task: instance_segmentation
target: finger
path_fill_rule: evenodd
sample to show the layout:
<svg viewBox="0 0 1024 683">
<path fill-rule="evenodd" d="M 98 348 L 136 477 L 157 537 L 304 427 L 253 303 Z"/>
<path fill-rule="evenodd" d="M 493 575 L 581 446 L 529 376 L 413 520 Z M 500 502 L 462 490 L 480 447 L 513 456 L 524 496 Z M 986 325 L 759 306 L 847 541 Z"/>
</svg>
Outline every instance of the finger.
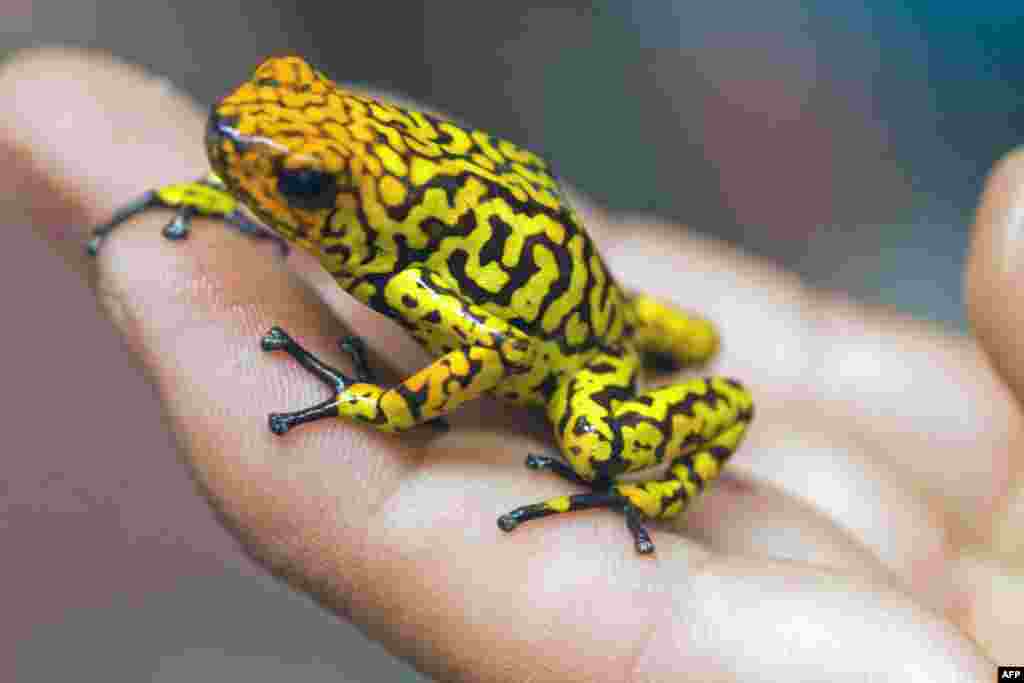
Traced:
<svg viewBox="0 0 1024 683">
<path fill-rule="evenodd" d="M 166 81 L 143 73 L 138 67 L 116 62 L 97 53 L 82 53 L 60 49 L 45 49 L 21 53 L 4 65 L 0 79 L 0 91 L 20 106 L 3 108 L 0 112 L 0 125 L 5 143 L 19 149 L 24 177 L 37 179 L 16 199 L 29 209 L 71 205 L 76 221 L 68 220 L 69 215 L 33 212 L 33 222 L 42 237 L 64 257 L 72 268 L 84 275 L 92 270 L 82 245 L 90 227 L 108 218 L 113 210 L 147 189 L 165 182 L 196 177 L 208 168 L 201 148 L 202 120 L 189 100 L 172 89 Z M 132 83 L 131 97 L 127 97 L 124 83 Z"/>
<path fill-rule="evenodd" d="M 965 297 L 968 315 L 974 332 L 991 362 L 1012 392 L 1013 400 L 1019 405 L 1024 398 L 1024 309 L 1020 294 L 1024 279 L 1024 150 L 1017 150 L 1001 160 L 990 174 L 975 217 L 965 277 Z M 1001 500 L 988 532 L 996 549 L 1006 557 L 1011 557 L 1018 563 L 1024 561 L 1024 481 L 1019 475 L 1023 464 L 1019 456 L 1013 462 L 1013 469 L 1005 499 Z"/>
<path fill-rule="evenodd" d="M 1004 559 L 981 548 L 975 548 L 965 556 L 956 569 L 955 576 L 961 595 L 968 597 L 963 602 L 961 620 L 964 629 L 984 650 L 989 657 L 999 662 L 1015 661 L 1019 656 L 1020 643 L 1024 641 L 1024 622 L 1020 618 L 1024 605 L 1024 578 L 1018 556 L 1016 565 L 1006 563 Z"/>
<path fill-rule="evenodd" d="M 909 665 L 921 680 L 949 682 L 984 680 L 992 675 L 995 666 L 946 622 L 894 592 L 861 583 L 855 579 L 810 568 L 789 566 L 785 563 L 765 563 L 733 557 L 705 566 L 695 577 L 686 598 L 667 597 L 663 604 L 671 617 L 652 625 L 652 632 L 634 667 L 634 680 L 730 680 L 799 681 L 822 680 L 824 671 L 828 680 L 894 680 L 905 676 Z M 708 663 L 729 672 L 728 676 L 718 673 Z M 696 615 L 690 614 L 688 603 L 696 603 Z"/>
<path fill-rule="evenodd" d="M 996 166 L 988 179 L 974 222 L 965 280 L 967 311 L 974 330 L 998 370 L 1020 401 L 1024 394 L 1024 334 L 1024 307 L 1021 303 L 1020 291 L 1024 281 L 1024 150 L 1009 155 Z"/>
<path fill-rule="evenodd" d="M 992 515 L 1013 469 L 1011 456 L 1024 436 L 1024 425 L 1013 400 L 973 344 L 931 325 L 874 307 L 857 305 L 838 297 L 807 288 L 792 274 L 712 240 L 688 236 L 677 228 L 643 219 L 611 217 L 622 238 L 610 241 L 604 252 L 619 281 L 628 288 L 646 291 L 710 316 L 720 327 L 722 351 L 709 370 L 737 377 L 750 386 L 759 405 L 752 432 L 769 419 L 781 419 L 799 432 L 808 429 L 837 433 L 852 431 L 869 446 L 871 457 L 882 458 L 904 487 L 920 489 L 949 513 L 947 521 L 972 520 L 957 529 L 966 540 L 978 539 L 969 525 Z M 790 414 L 785 407 L 798 400 L 802 412 Z"/>
</svg>

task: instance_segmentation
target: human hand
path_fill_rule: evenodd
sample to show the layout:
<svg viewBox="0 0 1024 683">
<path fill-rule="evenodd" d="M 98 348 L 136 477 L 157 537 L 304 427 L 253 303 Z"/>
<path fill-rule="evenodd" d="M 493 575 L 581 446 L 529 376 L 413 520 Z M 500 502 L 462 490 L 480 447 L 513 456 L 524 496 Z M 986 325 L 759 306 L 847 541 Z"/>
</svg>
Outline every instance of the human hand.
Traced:
<svg viewBox="0 0 1024 683">
<path fill-rule="evenodd" d="M 776 268 L 647 218 L 619 217 L 581 206 L 587 226 L 623 284 L 710 314 L 720 326 L 724 349 L 709 369 L 741 378 L 754 392 L 758 412 L 753 427 L 722 479 L 674 524 L 651 524 L 657 554 L 638 558 L 618 514 L 585 512 L 531 523 L 506 536 L 494 519 L 512 507 L 567 492 L 565 481 L 523 468 L 525 454 L 554 448 L 547 429 L 524 414 L 485 400 L 462 408 L 444 436 L 426 428 L 397 438 L 348 424 L 321 422 L 278 438 L 266 429 L 266 413 L 304 406 L 322 398 L 322 388 L 293 362 L 259 351 L 259 337 L 280 323 L 309 348 L 347 369 L 334 341 L 350 329 L 369 341 L 375 367 L 401 377 L 423 365 L 426 358 L 398 328 L 342 294 L 311 261 L 295 253 L 286 269 L 273 245 L 200 220 L 187 242 L 169 243 L 159 233 L 169 215 L 156 211 L 120 228 L 91 263 L 81 244 L 37 226 L 94 285 L 102 305 L 156 385 L 185 460 L 214 510 L 257 560 L 441 680 L 857 680 L 909 671 L 926 681 L 989 680 L 995 659 L 1010 664 L 1009 642 L 1020 643 L 1020 570 L 1007 568 L 1014 524 L 1024 519 L 1015 458 L 1024 424 L 1014 397 L 1024 378 L 1014 344 L 1013 279 L 1005 245 L 1013 184 L 987 198 L 971 263 L 970 300 L 981 341 L 1004 374 L 993 372 L 977 342 L 809 289 Z M 140 190 L 203 173 L 202 113 L 136 71 L 93 56 L 52 52 L 27 55 L 0 73 L 3 88 L 19 83 L 19 106 L 5 112 L 3 130 L 31 150 L 36 169 L 80 204 L 82 227 L 101 222 Z M 69 111 L 74 128 L 55 125 Z"/>
</svg>

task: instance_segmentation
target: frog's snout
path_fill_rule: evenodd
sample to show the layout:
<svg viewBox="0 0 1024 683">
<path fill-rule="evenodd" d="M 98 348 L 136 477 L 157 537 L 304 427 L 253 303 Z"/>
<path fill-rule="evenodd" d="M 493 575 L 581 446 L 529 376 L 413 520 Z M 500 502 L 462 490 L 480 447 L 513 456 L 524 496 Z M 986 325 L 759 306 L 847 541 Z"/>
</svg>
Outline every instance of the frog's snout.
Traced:
<svg viewBox="0 0 1024 683">
<path fill-rule="evenodd" d="M 216 109 L 212 109 L 208 118 L 204 138 L 205 146 L 211 161 L 215 161 L 223 155 L 222 143 L 226 140 L 231 140 L 237 149 L 243 145 L 244 141 L 237 128 L 237 118 L 219 114 Z"/>
</svg>

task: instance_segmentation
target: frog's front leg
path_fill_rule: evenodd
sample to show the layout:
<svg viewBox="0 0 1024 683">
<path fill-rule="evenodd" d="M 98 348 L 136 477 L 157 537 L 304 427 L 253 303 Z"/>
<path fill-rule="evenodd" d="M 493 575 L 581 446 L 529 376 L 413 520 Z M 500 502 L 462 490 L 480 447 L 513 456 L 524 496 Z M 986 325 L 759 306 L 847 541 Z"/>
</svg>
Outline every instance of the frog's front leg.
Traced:
<svg viewBox="0 0 1024 683">
<path fill-rule="evenodd" d="M 697 379 L 636 394 L 635 379 L 639 358 L 635 351 L 625 350 L 598 355 L 557 391 L 549 407 L 549 413 L 568 464 L 551 458 L 532 456 L 527 462 L 531 467 L 549 469 L 572 481 L 586 480 L 595 490 L 590 493 L 564 496 L 520 507 L 499 518 L 499 527 L 509 532 L 525 521 L 560 513 L 593 508 L 609 508 L 623 513 L 638 553 L 649 553 L 655 549 L 641 520 L 674 517 L 715 477 L 739 443 L 753 414 L 749 393 L 733 380 L 716 377 Z M 671 464 L 661 477 L 635 482 L 615 481 L 622 474 L 646 469 L 669 459 Z"/>
<path fill-rule="evenodd" d="M 315 358 L 279 328 L 272 329 L 262 340 L 264 350 L 284 350 L 305 368 L 334 390 L 334 397 L 301 411 L 270 414 L 271 431 L 281 435 L 296 425 L 328 417 L 340 417 L 363 422 L 382 431 L 402 431 L 433 420 L 453 410 L 458 406 L 498 386 L 510 376 L 528 371 L 532 366 L 535 349 L 529 338 L 503 320 L 466 301 L 451 282 L 425 269 L 412 268 L 399 272 L 382 286 L 388 313 L 401 319 L 413 335 L 439 357 L 434 362 L 390 389 L 371 382 L 354 381 Z"/>
<path fill-rule="evenodd" d="M 356 382 L 377 384 L 376 374 L 370 366 L 367 356 L 367 351 L 365 343 L 358 335 L 346 335 L 339 340 L 339 348 L 348 355 L 352 361 L 354 368 Z M 446 431 L 450 429 L 448 422 L 441 416 L 428 421 L 430 425 L 439 431 Z"/>
<path fill-rule="evenodd" d="M 196 216 L 217 218 L 233 226 L 244 234 L 276 241 L 284 254 L 288 251 L 287 243 L 281 238 L 252 221 L 241 209 L 240 204 L 216 174 L 210 172 L 202 178 L 192 181 L 167 185 L 147 192 L 115 212 L 109 221 L 95 228 L 87 246 L 88 253 L 95 256 L 107 235 L 120 225 L 135 216 L 156 208 L 175 209 L 175 216 L 167 223 L 162 232 L 167 239 L 176 240 L 184 239 L 189 233 L 192 219 Z"/>
</svg>

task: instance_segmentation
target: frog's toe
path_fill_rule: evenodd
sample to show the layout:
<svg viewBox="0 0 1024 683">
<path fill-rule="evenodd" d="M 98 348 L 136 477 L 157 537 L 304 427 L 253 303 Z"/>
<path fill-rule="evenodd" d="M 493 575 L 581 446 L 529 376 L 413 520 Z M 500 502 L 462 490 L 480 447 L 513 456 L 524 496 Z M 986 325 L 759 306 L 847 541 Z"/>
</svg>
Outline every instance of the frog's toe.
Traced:
<svg viewBox="0 0 1024 683">
<path fill-rule="evenodd" d="M 638 538 L 635 542 L 636 551 L 640 554 L 652 554 L 655 549 L 653 542 L 649 538 L 641 540 Z"/>
<path fill-rule="evenodd" d="M 518 511 L 513 511 L 500 516 L 497 521 L 497 524 L 500 529 L 505 532 L 512 532 L 521 522 L 515 513 Z"/>
<path fill-rule="evenodd" d="M 261 349 L 268 352 L 282 350 L 294 342 L 286 332 L 280 327 L 275 326 L 262 336 L 260 340 Z"/>
<path fill-rule="evenodd" d="M 607 508 L 624 514 L 627 526 L 633 538 L 635 550 L 640 554 L 649 554 L 655 551 L 655 547 L 647 531 L 642 524 L 642 513 L 626 498 L 617 492 L 609 490 L 591 493 L 556 497 L 543 502 L 522 506 L 498 517 L 497 526 L 504 532 L 511 532 L 523 523 L 535 519 L 563 513 L 596 508 Z"/>
<path fill-rule="evenodd" d="M 633 538 L 636 551 L 640 554 L 650 554 L 654 552 L 655 547 L 647 531 L 642 522 L 642 512 L 631 503 L 627 502 L 622 509 L 622 511 L 625 517 L 627 526 Z"/>
<path fill-rule="evenodd" d="M 451 430 L 451 425 L 445 417 L 437 417 L 428 421 L 427 424 L 436 431 L 440 433 L 445 433 Z"/>
<path fill-rule="evenodd" d="M 154 207 L 162 206 L 163 204 L 157 195 L 156 191 L 148 191 L 117 210 L 107 222 L 94 228 L 91 237 L 86 246 L 87 252 L 92 256 L 96 256 L 103 242 L 110 233 L 120 225 L 135 216 L 145 212 Z"/>
<path fill-rule="evenodd" d="M 539 470 L 548 470 L 568 481 L 574 483 L 589 486 L 593 486 L 594 482 L 588 481 L 575 472 L 571 466 L 560 457 L 535 454 L 528 454 L 525 460 L 525 465 L 528 469 Z"/>
<path fill-rule="evenodd" d="M 338 398 L 336 396 L 325 401 L 301 410 L 291 412 L 269 413 L 268 418 L 268 425 L 273 434 L 282 435 L 298 425 L 326 418 L 334 418 L 338 416 Z"/>
<path fill-rule="evenodd" d="M 95 257 L 98 253 L 104 235 L 94 233 L 92 237 L 88 241 L 86 245 L 86 249 L 89 256 Z"/>
<path fill-rule="evenodd" d="M 285 331 L 281 327 L 273 326 L 260 340 L 261 349 L 268 352 L 279 351 L 284 351 L 294 359 L 305 369 L 329 387 L 335 392 L 335 398 L 348 386 L 354 383 L 351 379 L 339 370 L 327 364 L 306 350 Z"/>
<path fill-rule="evenodd" d="M 539 470 L 545 468 L 553 459 L 549 456 L 540 455 L 531 453 L 527 455 L 524 464 L 529 469 Z"/>
<path fill-rule="evenodd" d="M 191 221 L 196 213 L 195 208 L 188 206 L 180 206 L 173 219 L 165 225 L 162 231 L 163 236 L 170 240 L 181 240 L 187 237 L 191 228 Z"/>
<path fill-rule="evenodd" d="M 288 432 L 294 424 L 288 419 L 288 414 L 276 413 L 270 413 L 268 416 L 268 424 L 271 432 L 277 435 L 282 435 Z"/>
</svg>

